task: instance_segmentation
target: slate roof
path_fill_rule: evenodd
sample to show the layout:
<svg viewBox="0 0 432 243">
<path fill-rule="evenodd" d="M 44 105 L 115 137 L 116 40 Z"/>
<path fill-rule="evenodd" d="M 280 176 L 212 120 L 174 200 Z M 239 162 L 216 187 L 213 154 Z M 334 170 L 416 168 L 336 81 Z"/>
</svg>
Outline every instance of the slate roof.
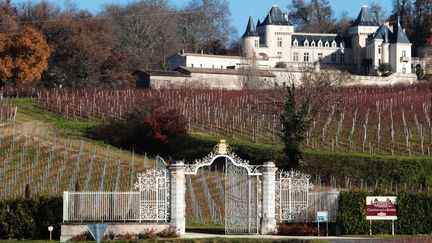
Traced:
<svg viewBox="0 0 432 243">
<path fill-rule="evenodd" d="M 359 26 L 379 26 L 379 24 L 372 16 L 369 10 L 368 6 L 363 6 L 357 18 L 353 24 L 352 27 Z"/>
<path fill-rule="evenodd" d="M 393 35 L 390 36 L 390 43 L 398 43 L 409 44 L 411 43 L 408 38 L 402 27 L 401 27 L 399 23 L 398 24 L 393 26 L 394 30 Z"/>
<path fill-rule="evenodd" d="M 259 20 L 257 26 L 274 25 L 289 25 L 288 19 L 286 14 L 282 13 L 282 12 L 278 5 L 273 5 L 271 9 L 262 23 Z"/>
<path fill-rule="evenodd" d="M 258 36 L 258 32 L 257 34 L 253 20 L 251 15 L 249 18 L 249 19 L 247 27 L 245 32 L 242 37 L 245 38 L 243 37 Z"/>
<path fill-rule="evenodd" d="M 177 71 L 171 71 L 153 70 L 137 70 L 133 72 L 132 75 L 136 75 L 140 73 L 142 73 L 146 74 L 150 76 L 161 76 L 178 77 L 189 77 L 191 76 Z"/>
<path fill-rule="evenodd" d="M 326 34 L 320 35 L 303 33 L 301 34 L 294 34 L 292 37 L 292 41 L 293 43 L 296 39 L 298 43 L 298 46 L 304 46 L 304 42 L 306 39 L 310 42 L 314 41 L 316 42 L 316 46 L 320 39 L 323 43 L 323 48 L 325 43 L 327 40 L 330 44 L 335 40 L 339 48 L 340 44 L 340 43 L 344 42 L 345 46 L 345 48 L 352 48 L 352 46 L 351 37 L 347 36 L 337 35 L 324 35 Z"/>
<path fill-rule="evenodd" d="M 406 34 L 403 30 L 399 23 L 394 25 L 393 26 L 393 31 L 385 25 L 380 26 L 380 28 L 373 34 L 368 37 L 368 41 L 372 41 L 377 39 L 382 40 L 386 43 L 394 43 L 411 44 Z"/>
<path fill-rule="evenodd" d="M 194 73 L 217 74 L 234 75 L 242 75 L 244 74 L 242 70 L 238 69 L 222 69 L 202 68 L 196 68 L 180 66 L 180 67 L 176 68 L 176 71 L 180 72 L 186 75 L 190 75 Z M 275 75 L 268 71 L 264 70 L 259 70 L 258 68 L 257 73 L 260 77 L 275 77 Z"/>
<path fill-rule="evenodd" d="M 386 25 L 383 25 L 379 27 L 377 31 L 370 36 L 369 36 L 368 40 L 372 40 L 377 39 L 383 40 L 386 44 L 387 43 L 389 42 L 389 34 L 390 36 L 392 32 L 391 31 Z"/>
</svg>

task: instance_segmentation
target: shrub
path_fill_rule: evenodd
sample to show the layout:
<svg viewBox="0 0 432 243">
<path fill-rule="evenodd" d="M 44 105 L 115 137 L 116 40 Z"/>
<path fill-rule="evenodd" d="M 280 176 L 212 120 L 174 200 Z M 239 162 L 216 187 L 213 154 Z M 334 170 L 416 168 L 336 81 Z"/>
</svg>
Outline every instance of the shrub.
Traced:
<svg viewBox="0 0 432 243">
<path fill-rule="evenodd" d="M 378 68 L 378 69 L 382 75 L 382 76 L 386 77 L 394 73 L 394 71 L 390 63 L 381 63 Z"/>
<path fill-rule="evenodd" d="M 10 200 L 0 202 L 0 238 L 6 239 L 11 238 L 44 239 L 48 239 L 49 233 L 47 227 L 51 225 L 54 227 L 53 236 L 54 240 L 60 238 L 60 224 L 62 221 L 62 197 L 44 197 L 34 198 L 21 198 Z"/>
<path fill-rule="evenodd" d="M 341 192 L 339 199 L 339 206 L 337 215 L 341 228 L 343 234 L 365 234 L 369 233 L 369 222 L 366 221 L 366 212 L 365 210 L 366 196 L 379 195 L 392 195 L 397 196 L 398 220 L 395 221 L 395 233 L 400 234 L 414 235 L 417 234 L 430 234 L 432 231 L 432 193 L 428 192 L 401 192 L 397 193 L 373 192 L 369 192 L 357 190 L 346 192 Z M 375 234 L 387 234 L 391 233 L 391 221 L 373 221 L 372 226 L 372 232 Z"/>
<path fill-rule="evenodd" d="M 184 117 L 174 110 L 169 110 L 165 109 L 162 103 L 159 99 L 150 98 L 144 101 L 134 104 L 132 111 L 128 113 L 124 119 L 111 120 L 107 123 L 97 127 L 92 130 L 92 136 L 96 138 L 101 139 L 115 146 L 131 149 L 164 154 L 169 153 L 173 153 L 175 149 L 179 149 L 184 142 L 187 136 L 186 123 Z"/>
<path fill-rule="evenodd" d="M 93 238 L 89 231 L 85 231 L 83 232 L 78 235 L 73 236 L 70 240 L 71 241 L 92 241 L 93 239 Z"/>
<path fill-rule="evenodd" d="M 280 61 L 276 63 L 275 68 L 286 68 L 287 66 L 285 62 L 282 62 Z"/>
<path fill-rule="evenodd" d="M 175 228 L 171 226 L 169 226 L 169 227 L 158 233 L 157 235 L 162 238 L 174 238 L 179 236 L 179 234 L 176 228 Z"/>
<path fill-rule="evenodd" d="M 318 230 L 316 225 L 312 226 L 310 224 L 304 223 L 294 223 L 292 224 L 279 224 L 278 227 L 278 234 L 281 235 L 302 236 L 314 236 L 318 235 Z"/>
<path fill-rule="evenodd" d="M 138 239 L 152 239 L 157 237 L 157 232 L 153 229 L 147 229 L 142 233 L 138 234 Z"/>
</svg>

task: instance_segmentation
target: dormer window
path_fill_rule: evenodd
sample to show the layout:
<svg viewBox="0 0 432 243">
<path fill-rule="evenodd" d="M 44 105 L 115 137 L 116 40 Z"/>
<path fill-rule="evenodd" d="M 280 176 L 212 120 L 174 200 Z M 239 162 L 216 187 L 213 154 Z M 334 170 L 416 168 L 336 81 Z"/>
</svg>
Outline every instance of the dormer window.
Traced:
<svg viewBox="0 0 432 243">
<path fill-rule="evenodd" d="M 327 40 L 325 43 L 325 47 L 329 47 L 329 42 Z"/>
<path fill-rule="evenodd" d="M 345 43 L 343 42 L 340 43 L 340 48 L 343 49 L 345 48 Z"/>
<path fill-rule="evenodd" d="M 332 47 L 335 48 L 337 47 L 337 44 L 334 40 L 332 43 Z"/>
<path fill-rule="evenodd" d="M 315 41 L 312 41 L 311 44 L 312 47 L 315 47 L 316 45 Z"/>
<path fill-rule="evenodd" d="M 318 47 L 322 47 L 323 45 L 322 41 L 320 39 L 318 42 Z"/>
<path fill-rule="evenodd" d="M 293 43 L 293 46 L 298 46 L 298 42 L 296 38 Z"/>
<path fill-rule="evenodd" d="M 307 47 L 309 46 L 309 41 L 307 40 L 304 41 L 304 46 Z"/>
</svg>

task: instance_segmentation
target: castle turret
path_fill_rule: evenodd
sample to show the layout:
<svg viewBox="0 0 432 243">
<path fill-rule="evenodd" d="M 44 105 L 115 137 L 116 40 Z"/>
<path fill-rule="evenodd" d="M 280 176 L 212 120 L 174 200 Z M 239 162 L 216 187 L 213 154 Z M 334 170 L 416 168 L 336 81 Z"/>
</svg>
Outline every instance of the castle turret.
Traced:
<svg viewBox="0 0 432 243">
<path fill-rule="evenodd" d="M 260 37 L 256 31 L 254 23 L 252 17 L 250 16 L 246 30 L 242 37 L 242 42 L 243 52 L 246 57 L 251 57 L 256 56 L 256 51 L 259 47 L 259 41 Z"/>
<path fill-rule="evenodd" d="M 351 27 L 350 26 L 349 32 L 352 38 L 353 53 L 357 60 L 355 60 L 357 63 L 357 72 L 361 72 L 363 68 L 361 65 L 364 58 L 366 58 L 366 41 L 369 35 L 376 32 L 379 27 L 379 23 L 373 18 L 369 10 L 368 6 L 363 6 L 357 18 Z"/>
</svg>

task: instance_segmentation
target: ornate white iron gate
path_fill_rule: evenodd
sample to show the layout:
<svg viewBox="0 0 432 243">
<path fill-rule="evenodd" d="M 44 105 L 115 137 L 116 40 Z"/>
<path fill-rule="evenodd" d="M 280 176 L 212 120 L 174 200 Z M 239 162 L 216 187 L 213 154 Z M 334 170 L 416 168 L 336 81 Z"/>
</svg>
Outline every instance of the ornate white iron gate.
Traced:
<svg viewBox="0 0 432 243">
<path fill-rule="evenodd" d="M 259 216 L 261 199 L 260 194 L 260 185 L 259 176 L 250 176 L 248 170 L 232 163 L 230 159 L 226 159 L 226 169 L 225 192 L 225 234 L 259 234 L 259 222 L 260 218 Z"/>
<path fill-rule="evenodd" d="M 193 164 L 186 165 L 185 175 L 196 175 L 199 168 L 206 166 L 210 166 L 217 158 L 225 158 L 225 166 L 226 170 L 225 177 L 225 234 L 259 234 L 261 205 L 262 201 L 261 194 L 261 185 L 260 178 L 261 174 L 258 168 L 259 166 L 250 165 L 248 161 L 243 160 L 233 153 L 230 147 L 225 140 L 221 140 L 219 144 L 217 144 L 212 152 L 202 159 Z"/>
<path fill-rule="evenodd" d="M 276 215 L 278 222 L 291 222 L 300 217 L 305 210 L 307 210 L 309 203 L 309 193 L 313 186 L 310 182 L 310 175 L 301 173 L 297 171 L 292 170 L 290 171 L 280 171 L 277 173 L 276 186 Z"/>
<path fill-rule="evenodd" d="M 138 175 L 138 181 L 135 185 L 135 188 L 138 188 L 140 192 L 140 221 L 164 222 L 168 222 L 169 220 L 170 193 L 169 186 L 169 173 L 167 169 L 162 168 L 159 170 L 152 169 Z"/>
</svg>

